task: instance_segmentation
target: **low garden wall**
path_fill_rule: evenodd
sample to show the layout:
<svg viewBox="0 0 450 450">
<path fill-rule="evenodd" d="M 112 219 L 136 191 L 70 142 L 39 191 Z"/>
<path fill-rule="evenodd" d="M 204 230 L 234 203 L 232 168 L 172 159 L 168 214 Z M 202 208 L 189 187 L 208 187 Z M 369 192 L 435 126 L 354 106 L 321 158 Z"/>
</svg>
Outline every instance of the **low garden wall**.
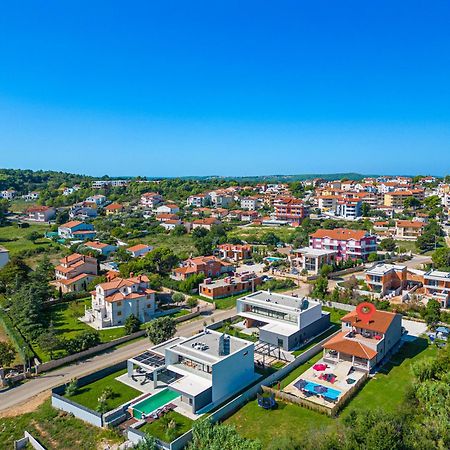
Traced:
<svg viewBox="0 0 450 450">
<path fill-rule="evenodd" d="M 14 445 L 14 449 L 17 450 L 21 450 L 27 448 L 30 446 L 35 449 L 38 450 L 46 450 L 46 448 L 36 439 L 29 433 L 26 430 L 24 433 L 24 438 L 15 441 Z"/>
<path fill-rule="evenodd" d="M 52 389 L 52 406 L 67 412 L 71 413 L 76 417 L 89 423 L 96 426 L 101 427 L 107 424 L 117 422 L 123 414 L 123 410 L 127 405 L 115 409 L 102 414 L 84 406 L 72 401 L 68 398 L 63 396 L 65 391 L 65 384 Z M 78 386 L 81 387 L 105 377 L 110 374 L 127 367 L 127 361 L 123 361 L 85 376 L 78 379 Z"/>
<path fill-rule="evenodd" d="M 156 441 L 159 447 L 166 450 L 181 450 L 191 441 L 192 437 L 192 430 L 190 430 L 185 433 L 174 440 L 170 443 L 164 442 L 158 439 Z M 143 440 L 147 435 L 135 428 L 131 427 L 127 429 L 127 439 L 134 444 L 136 444 Z"/>
</svg>

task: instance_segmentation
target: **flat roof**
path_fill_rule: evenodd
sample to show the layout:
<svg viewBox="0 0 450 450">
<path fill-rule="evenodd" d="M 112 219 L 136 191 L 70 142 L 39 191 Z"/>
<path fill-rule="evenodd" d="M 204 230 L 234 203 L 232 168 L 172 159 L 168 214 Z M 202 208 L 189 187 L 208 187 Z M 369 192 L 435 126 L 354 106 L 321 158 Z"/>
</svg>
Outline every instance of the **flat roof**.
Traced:
<svg viewBox="0 0 450 450">
<path fill-rule="evenodd" d="M 382 275 L 392 270 L 402 270 L 402 271 L 406 269 L 406 266 L 402 265 L 388 264 L 378 264 L 367 270 L 368 275 L 369 274 L 378 275 Z"/>
<path fill-rule="evenodd" d="M 155 346 L 151 347 L 151 352 L 152 351 L 159 354 L 164 356 L 165 354 L 165 349 L 173 346 L 184 341 L 186 339 L 183 337 L 176 337 L 174 338 L 169 340 Z"/>
<path fill-rule="evenodd" d="M 307 310 L 320 305 L 320 303 L 312 299 L 305 297 L 301 298 L 282 294 L 274 293 L 267 291 L 258 291 L 248 295 L 239 299 L 238 301 L 249 301 L 272 306 L 276 306 L 284 308 L 288 308 L 300 313 Z"/>
<path fill-rule="evenodd" d="M 327 255 L 336 254 L 336 251 L 323 249 L 317 249 L 309 247 L 304 247 L 297 249 L 293 250 L 294 253 L 303 253 L 307 255 L 314 256 L 322 256 Z"/>
<path fill-rule="evenodd" d="M 223 333 L 208 329 L 192 337 L 169 347 L 172 350 L 186 356 L 200 359 L 212 363 L 227 357 L 232 354 L 244 348 L 252 346 L 254 343 L 232 336 L 226 335 Z M 229 338 L 230 348 L 230 352 L 223 355 L 219 354 L 219 341 L 222 335 Z"/>
<path fill-rule="evenodd" d="M 173 389 L 178 392 L 181 392 L 195 397 L 203 392 L 208 389 L 212 387 L 212 379 L 203 378 L 194 374 L 186 374 L 186 375 L 171 383 L 167 386 Z M 173 371 L 173 366 L 169 366 L 168 369 Z"/>
<path fill-rule="evenodd" d="M 424 276 L 428 277 L 432 277 L 441 279 L 443 278 L 450 279 L 450 272 L 446 272 L 437 270 L 432 270 L 428 272 L 426 272 Z"/>
</svg>

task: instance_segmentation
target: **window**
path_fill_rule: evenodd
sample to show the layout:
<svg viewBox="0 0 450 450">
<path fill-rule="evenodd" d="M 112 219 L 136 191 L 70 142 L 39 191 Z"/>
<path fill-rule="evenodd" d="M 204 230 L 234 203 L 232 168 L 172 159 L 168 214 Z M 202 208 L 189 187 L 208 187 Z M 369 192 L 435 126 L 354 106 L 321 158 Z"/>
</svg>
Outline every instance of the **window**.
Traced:
<svg viewBox="0 0 450 450">
<path fill-rule="evenodd" d="M 148 310 L 150 307 L 151 309 L 151 304 L 150 303 L 148 304 L 147 305 Z"/>
<path fill-rule="evenodd" d="M 120 300 L 118 303 L 117 301 L 117 306 L 120 307 L 122 306 L 122 302 Z"/>
<path fill-rule="evenodd" d="M 117 316 L 121 316 L 122 314 L 121 310 L 120 312 L 119 310 L 117 313 Z"/>
</svg>

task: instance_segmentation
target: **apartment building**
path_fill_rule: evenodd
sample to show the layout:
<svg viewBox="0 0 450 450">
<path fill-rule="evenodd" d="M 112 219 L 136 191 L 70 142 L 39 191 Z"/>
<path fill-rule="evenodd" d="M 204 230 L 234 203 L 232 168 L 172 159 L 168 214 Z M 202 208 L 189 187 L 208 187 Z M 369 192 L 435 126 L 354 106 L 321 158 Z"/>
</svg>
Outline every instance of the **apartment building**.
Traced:
<svg viewBox="0 0 450 450">
<path fill-rule="evenodd" d="M 92 224 L 87 223 L 78 221 L 70 221 L 58 227 L 58 237 L 65 239 L 73 239 L 82 240 L 91 239 L 95 238 L 96 233 Z"/>
<path fill-rule="evenodd" d="M 46 206 L 35 206 L 27 209 L 26 212 L 28 220 L 39 222 L 48 222 L 56 217 L 56 211 L 54 208 Z"/>
<path fill-rule="evenodd" d="M 252 249 L 251 245 L 245 244 L 246 245 L 238 244 L 221 244 L 214 250 L 214 255 L 222 259 L 234 261 L 236 262 L 249 259 L 252 257 Z"/>
<path fill-rule="evenodd" d="M 403 240 L 414 240 L 422 234 L 425 227 L 427 223 L 420 221 L 397 220 L 395 224 L 395 238 Z"/>
<path fill-rule="evenodd" d="M 384 195 L 384 205 L 398 209 L 403 209 L 405 200 L 410 197 L 413 197 L 419 201 L 423 201 L 425 197 L 425 191 L 422 189 L 410 189 L 408 190 L 400 190 L 389 192 Z"/>
<path fill-rule="evenodd" d="M 181 266 L 172 270 L 171 278 L 182 281 L 195 274 L 202 274 L 206 277 L 211 278 L 217 277 L 223 274 L 234 273 L 235 267 L 233 264 L 223 261 L 214 256 L 200 256 L 198 257 L 190 258 L 184 261 Z"/>
<path fill-rule="evenodd" d="M 356 310 L 347 314 L 340 319 L 342 323 L 341 332 L 333 337 L 322 346 L 324 350 L 323 358 L 325 362 L 336 364 L 340 362 L 349 362 L 354 369 L 369 372 L 387 356 L 398 344 L 402 335 L 402 315 L 394 313 L 376 310 L 370 320 L 367 322 L 359 317 Z"/>
<path fill-rule="evenodd" d="M 98 195 L 95 195 L 87 197 L 85 201 L 88 203 L 94 204 L 97 206 L 101 206 L 105 204 L 107 200 L 106 196 L 100 194 L 96 194 Z"/>
<path fill-rule="evenodd" d="M 192 195 L 187 198 L 187 206 L 196 208 L 200 208 L 211 204 L 211 197 L 207 194 L 195 194 L 197 195 Z"/>
<path fill-rule="evenodd" d="M 96 180 L 92 182 L 92 187 L 95 189 L 105 189 L 111 187 L 126 187 L 128 184 L 128 180 Z"/>
<path fill-rule="evenodd" d="M 381 263 L 373 266 L 373 267 L 366 271 L 365 281 L 370 291 L 378 293 L 383 297 L 393 291 L 401 290 L 406 288 L 408 280 L 407 279 L 407 267 L 403 265 L 387 264 Z"/>
<path fill-rule="evenodd" d="M 424 291 L 426 296 L 436 299 L 441 304 L 442 308 L 448 308 L 450 305 L 450 272 L 447 272 L 435 270 L 427 271 L 423 276 L 423 285 Z"/>
<path fill-rule="evenodd" d="M 257 328 L 259 332 L 259 340 L 268 344 L 290 351 L 298 347 L 303 343 L 313 338 L 330 327 L 330 314 L 322 311 L 321 303 L 309 298 L 301 298 L 280 294 L 272 293 L 268 291 L 258 291 L 237 299 L 237 314 L 245 319 L 246 328 Z"/>
<path fill-rule="evenodd" d="M 92 293 L 92 304 L 91 309 L 86 310 L 83 320 L 96 329 L 102 329 L 110 327 L 123 325 L 128 317 L 133 314 L 136 317 L 143 323 L 147 322 L 153 318 L 156 310 L 155 291 L 150 289 L 148 276 L 140 275 L 135 277 L 125 278 L 118 277 L 108 282 L 98 284 Z"/>
<path fill-rule="evenodd" d="M 297 199 L 292 197 L 282 197 L 276 199 L 273 204 L 274 208 L 274 218 L 277 220 L 281 220 L 289 222 L 289 223 L 296 222 L 300 223 L 308 214 L 307 209 L 302 200 Z"/>
<path fill-rule="evenodd" d="M 221 207 L 226 208 L 230 206 L 234 201 L 234 196 L 227 191 L 225 190 L 216 190 L 218 191 L 213 191 L 209 192 L 209 196 L 211 200 L 211 204 L 215 207 Z"/>
<path fill-rule="evenodd" d="M 73 292 L 86 291 L 88 284 L 98 275 L 98 266 L 96 258 L 76 253 L 60 259 L 59 265 L 55 266 L 55 277 L 56 279 L 52 284 L 63 293 Z"/>
<path fill-rule="evenodd" d="M 262 279 L 254 273 L 242 273 L 233 275 L 217 280 L 213 280 L 210 278 L 205 279 L 204 282 L 199 285 L 199 294 L 204 297 L 214 300 L 240 294 L 249 291 L 254 291 L 256 287 L 262 283 Z"/>
<path fill-rule="evenodd" d="M 314 249 L 322 249 L 336 252 L 335 257 L 337 261 L 351 259 L 359 259 L 366 260 L 369 254 L 377 251 L 376 236 L 372 235 L 368 232 L 364 230 L 354 230 L 343 228 L 339 228 L 332 230 L 320 229 L 310 235 L 310 247 Z"/>
<path fill-rule="evenodd" d="M 336 216 L 341 217 L 345 219 L 356 219 L 361 216 L 361 201 L 356 199 L 341 199 L 337 201 L 336 210 Z"/>
<path fill-rule="evenodd" d="M 163 196 L 158 193 L 153 192 L 149 192 L 141 195 L 140 202 L 141 206 L 145 208 L 153 209 L 157 207 L 159 204 L 163 202 Z"/>
<path fill-rule="evenodd" d="M 256 210 L 260 208 L 262 203 L 260 198 L 256 197 L 245 197 L 241 199 L 240 206 L 242 209 L 252 211 Z"/>
</svg>

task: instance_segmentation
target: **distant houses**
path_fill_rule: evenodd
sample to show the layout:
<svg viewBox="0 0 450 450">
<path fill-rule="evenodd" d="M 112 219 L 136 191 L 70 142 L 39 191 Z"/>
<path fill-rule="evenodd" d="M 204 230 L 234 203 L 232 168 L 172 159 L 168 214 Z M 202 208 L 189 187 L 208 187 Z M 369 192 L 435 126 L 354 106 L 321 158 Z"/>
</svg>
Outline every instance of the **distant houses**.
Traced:
<svg viewBox="0 0 450 450">
<path fill-rule="evenodd" d="M 88 240 L 95 238 L 96 233 L 92 224 L 87 223 L 79 221 L 70 221 L 58 227 L 58 237 L 65 239 Z"/>
<path fill-rule="evenodd" d="M 46 206 L 34 206 L 26 209 L 27 220 L 38 222 L 48 222 L 56 217 L 56 211 L 54 208 Z"/>
</svg>

